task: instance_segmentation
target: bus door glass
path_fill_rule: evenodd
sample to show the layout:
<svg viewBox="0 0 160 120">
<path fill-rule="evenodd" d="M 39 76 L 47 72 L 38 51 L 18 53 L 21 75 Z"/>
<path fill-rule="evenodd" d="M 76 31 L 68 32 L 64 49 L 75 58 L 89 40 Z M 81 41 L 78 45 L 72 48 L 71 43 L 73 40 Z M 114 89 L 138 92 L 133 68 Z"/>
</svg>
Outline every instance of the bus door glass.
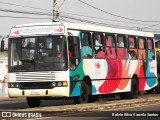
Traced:
<svg viewBox="0 0 160 120">
<path fill-rule="evenodd" d="M 80 48 L 79 44 L 80 46 L 79 42 L 78 37 L 74 36 L 69 36 L 68 39 L 68 47 L 69 61 L 70 70 L 74 70 L 79 63 L 80 59 Z"/>
</svg>

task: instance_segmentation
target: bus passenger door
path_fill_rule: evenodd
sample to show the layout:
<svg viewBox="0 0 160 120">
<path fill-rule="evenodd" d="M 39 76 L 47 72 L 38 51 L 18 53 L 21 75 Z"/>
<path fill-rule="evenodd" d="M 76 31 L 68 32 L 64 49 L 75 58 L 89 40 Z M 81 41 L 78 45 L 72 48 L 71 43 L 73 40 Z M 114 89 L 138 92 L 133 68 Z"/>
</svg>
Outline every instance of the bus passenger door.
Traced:
<svg viewBox="0 0 160 120">
<path fill-rule="evenodd" d="M 75 70 L 78 65 L 80 61 L 80 48 L 79 44 L 80 46 L 79 42 L 78 37 L 74 36 L 69 36 L 68 39 L 68 48 L 69 62 L 70 70 Z"/>
</svg>

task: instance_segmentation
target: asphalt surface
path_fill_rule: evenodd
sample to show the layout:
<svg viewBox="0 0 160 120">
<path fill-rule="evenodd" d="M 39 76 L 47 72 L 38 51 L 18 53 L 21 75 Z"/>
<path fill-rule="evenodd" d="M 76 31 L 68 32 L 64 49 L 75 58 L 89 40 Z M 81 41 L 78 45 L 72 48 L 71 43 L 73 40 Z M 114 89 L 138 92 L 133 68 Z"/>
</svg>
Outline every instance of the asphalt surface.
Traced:
<svg viewBox="0 0 160 120">
<path fill-rule="evenodd" d="M 132 99 L 132 100 L 121 100 L 116 98 L 114 99 L 111 98 L 111 99 L 104 99 L 104 100 L 101 100 L 97 102 L 94 102 L 94 103 L 87 103 L 87 104 L 74 104 L 73 101 L 59 101 L 60 100 L 52 101 L 51 99 L 50 101 L 43 101 L 42 105 L 40 107 L 36 107 L 36 108 L 30 108 L 27 106 L 25 98 L 10 98 L 9 100 L 8 98 L 2 98 L 0 99 L 0 111 L 4 112 L 3 111 L 17 112 L 16 113 L 40 113 L 42 115 L 43 118 L 42 119 L 47 117 L 47 119 L 53 118 L 53 116 L 55 117 L 56 115 L 58 118 L 59 116 L 67 115 L 67 116 L 64 117 L 70 117 L 70 116 L 68 116 L 68 115 L 74 114 L 75 115 L 75 113 L 77 114 L 77 113 L 87 113 L 90 112 L 95 115 L 98 116 L 98 113 L 100 114 L 101 117 L 101 114 L 106 114 L 106 113 L 103 113 L 103 111 L 113 111 L 113 110 L 119 110 L 123 108 L 128 111 L 127 108 L 131 108 L 132 111 L 134 107 L 138 107 L 140 108 L 144 106 L 147 106 L 147 105 L 160 104 L 160 94 L 153 94 L 153 95 L 144 95 L 144 96 L 139 97 L 138 99 Z M 157 107 L 157 106 L 154 106 L 149 108 L 147 108 L 152 110 L 153 109 L 154 110 L 155 107 Z M 99 111 L 102 111 L 102 113 L 99 112 Z M 90 115 L 90 118 L 92 115 Z M 160 106 L 158 106 L 160 108 Z M 159 109 L 158 111 L 160 111 Z M 74 117 L 73 115 L 72 117 Z M 39 119 L 41 119 L 40 117 Z M 147 110 L 147 109 L 144 109 Z"/>
</svg>

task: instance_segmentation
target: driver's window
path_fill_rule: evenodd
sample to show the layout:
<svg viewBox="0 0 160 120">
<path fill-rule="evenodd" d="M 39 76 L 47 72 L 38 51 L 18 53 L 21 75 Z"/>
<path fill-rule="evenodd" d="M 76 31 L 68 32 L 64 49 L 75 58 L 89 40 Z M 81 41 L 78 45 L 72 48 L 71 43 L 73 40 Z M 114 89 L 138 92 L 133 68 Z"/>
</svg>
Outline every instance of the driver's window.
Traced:
<svg viewBox="0 0 160 120">
<path fill-rule="evenodd" d="M 35 38 L 24 38 L 26 39 L 22 39 L 22 52 L 21 56 L 22 58 L 20 59 L 24 60 L 28 59 L 29 60 L 34 59 L 35 47 Z"/>
</svg>

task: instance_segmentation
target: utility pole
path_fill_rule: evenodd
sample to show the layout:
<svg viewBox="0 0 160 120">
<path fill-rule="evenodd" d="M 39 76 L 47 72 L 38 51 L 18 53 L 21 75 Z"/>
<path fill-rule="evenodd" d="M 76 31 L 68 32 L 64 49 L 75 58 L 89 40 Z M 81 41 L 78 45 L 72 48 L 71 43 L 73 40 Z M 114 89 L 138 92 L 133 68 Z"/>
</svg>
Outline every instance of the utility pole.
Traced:
<svg viewBox="0 0 160 120">
<path fill-rule="evenodd" d="M 57 0 L 53 0 L 53 22 L 58 22 L 59 20 L 58 15 L 59 17 L 58 9 L 58 5 Z"/>
</svg>

